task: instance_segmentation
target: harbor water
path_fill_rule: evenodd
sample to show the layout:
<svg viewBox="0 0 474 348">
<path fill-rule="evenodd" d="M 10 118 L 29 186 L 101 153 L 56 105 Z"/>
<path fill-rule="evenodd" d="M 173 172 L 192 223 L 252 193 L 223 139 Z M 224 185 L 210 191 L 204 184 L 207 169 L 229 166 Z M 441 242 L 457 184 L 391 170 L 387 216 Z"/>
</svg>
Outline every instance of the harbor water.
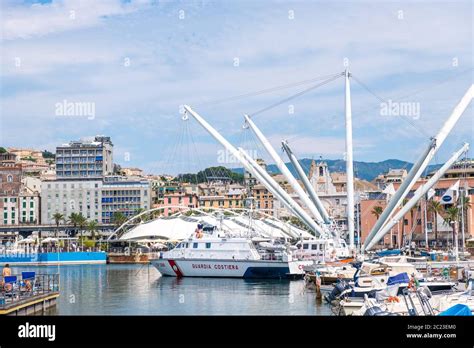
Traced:
<svg viewBox="0 0 474 348">
<path fill-rule="evenodd" d="M 42 314 L 50 315 L 332 315 L 329 306 L 316 303 L 314 290 L 306 290 L 304 280 L 252 280 L 225 278 L 185 278 L 163 277 L 152 265 L 61 265 L 63 266 L 33 267 L 20 266 L 12 268 L 14 274 L 19 274 L 23 271 L 34 271 L 39 273 L 60 273 L 61 292 L 57 306 Z"/>
</svg>

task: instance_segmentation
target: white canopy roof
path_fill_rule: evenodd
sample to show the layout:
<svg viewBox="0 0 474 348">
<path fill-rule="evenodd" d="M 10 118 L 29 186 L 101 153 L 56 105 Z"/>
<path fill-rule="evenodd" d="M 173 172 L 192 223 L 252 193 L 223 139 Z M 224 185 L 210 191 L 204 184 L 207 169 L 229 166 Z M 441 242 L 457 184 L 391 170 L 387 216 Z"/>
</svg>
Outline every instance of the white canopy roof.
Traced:
<svg viewBox="0 0 474 348">
<path fill-rule="evenodd" d="M 58 242 L 58 239 L 49 237 L 48 237 L 44 239 L 40 242 L 43 243 L 54 243 Z"/>
<path fill-rule="evenodd" d="M 29 243 L 33 243 L 36 241 L 33 239 L 28 237 L 28 238 L 23 239 L 18 241 L 18 244 Z"/>
<path fill-rule="evenodd" d="M 194 233 L 198 223 L 218 227 L 223 231 L 232 235 L 245 235 L 250 226 L 255 233 L 261 237 L 272 238 L 282 238 L 286 237 L 295 238 L 299 238 L 300 234 L 304 238 L 310 238 L 313 236 L 308 232 L 275 219 L 267 219 L 263 220 L 253 219 L 250 222 L 248 217 L 242 216 L 232 216 L 219 219 L 217 217 L 206 215 L 200 216 L 182 216 L 167 218 L 161 218 L 148 222 L 140 224 L 125 233 L 121 236 L 120 240 L 124 241 L 133 240 L 147 240 L 151 239 L 160 240 L 181 240 L 189 237 Z"/>
<path fill-rule="evenodd" d="M 137 240 L 153 238 L 167 240 L 179 240 L 187 238 L 194 232 L 197 226 L 197 222 L 184 221 L 180 216 L 176 218 L 167 218 L 165 219 L 161 218 L 145 223 L 140 224 L 124 234 L 119 240 Z"/>
</svg>

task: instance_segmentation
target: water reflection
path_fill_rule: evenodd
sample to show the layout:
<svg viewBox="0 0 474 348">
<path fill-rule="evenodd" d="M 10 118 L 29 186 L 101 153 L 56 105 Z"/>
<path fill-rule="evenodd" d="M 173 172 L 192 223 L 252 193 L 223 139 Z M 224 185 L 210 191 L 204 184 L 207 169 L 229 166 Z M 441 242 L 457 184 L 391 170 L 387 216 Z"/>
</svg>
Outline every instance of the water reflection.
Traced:
<svg viewBox="0 0 474 348">
<path fill-rule="evenodd" d="M 74 315 L 242 315 L 330 315 L 331 313 L 327 306 L 316 305 L 314 292 L 306 290 L 303 281 L 273 280 L 261 280 L 263 281 L 225 278 L 186 278 L 162 277 L 156 269 L 147 265 L 72 265 L 59 267 L 61 278 L 61 294 L 57 307 L 50 310 L 49 314 Z M 58 267 L 18 267 L 17 273 L 27 270 L 33 270 L 39 273 L 57 273 Z"/>
</svg>

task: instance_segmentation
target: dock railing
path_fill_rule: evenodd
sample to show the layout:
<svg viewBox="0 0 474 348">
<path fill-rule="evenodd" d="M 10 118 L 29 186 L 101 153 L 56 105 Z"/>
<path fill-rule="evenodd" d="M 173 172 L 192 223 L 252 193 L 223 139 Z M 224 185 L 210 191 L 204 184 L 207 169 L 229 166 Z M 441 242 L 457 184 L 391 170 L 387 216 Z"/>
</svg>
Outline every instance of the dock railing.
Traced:
<svg viewBox="0 0 474 348">
<path fill-rule="evenodd" d="M 59 278 L 59 274 L 35 274 L 32 272 L 23 272 L 22 275 L 16 275 L 4 277 L 0 275 L 0 309 L 4 309 L 21 302 L 31 300 L 45 296 L 50 294 L 59 293 L 60 287 Z"/>
</svg>

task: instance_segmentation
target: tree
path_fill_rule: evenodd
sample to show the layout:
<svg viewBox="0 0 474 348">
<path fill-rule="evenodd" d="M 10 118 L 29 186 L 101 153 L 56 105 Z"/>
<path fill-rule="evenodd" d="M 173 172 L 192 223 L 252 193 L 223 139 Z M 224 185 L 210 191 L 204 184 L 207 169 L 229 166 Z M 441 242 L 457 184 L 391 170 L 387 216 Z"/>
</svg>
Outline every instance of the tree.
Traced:
<svg viewBox="0 0 474 348">
<path fill-rule="evenodd" d="M 137 209 L 135 214 L 136 216 L 144 212 L 145 210 L 144 208 L 140 208 L 138 209 Z M 146 216 L 145 215 L 138 218 L 139 223 L 140 222 L 143 222 L 147 220 Z"/>
<path fill-rule="evenodd" d="M 45 149 L 42 153 L 42 157 L 45 159 L 55 159 L 55 154 L 50 152 L 46 150 Z"/>
<path fill-rule="evenodd" d="M 121 225 L 127 221 L 127 217 L 121 212 L 115 212 L 113 215 L 112 220 L 114 224 L 117 228 L 121 226 Z"/>
<path fill-rule="evenodd" d="M 446 215 L 444 219 L 445 223 L 448 225 L 452 224 L 453 228 L 452 226 L 453 232 L 452 230 L 453 236 L 453 246 L 455 245 L 454 243 L 458 243 L 456 236 L 456 228 L 455 226 L 459 216 L 459 208 L 455 206 L 452 206 L 446 209 Z"/>
<path fill-rule="evenodd" d="M 8 151 L 3 147 L 0 147 L 0 154 L 5 153 Z"/>
<path fill-rule="evenodd" d="M 59 230 L 59 226 L 60 222 L 64 220 L 64 215 L 58 212 L 57 212 L 52 215 L 54 216 L 52 216 L 56 224 L 56 230 L 55 237 L 58 238 Z"/>
<path fill-rule="evenodd" d="M 461 218 L 463 222 L 463 228 L 465 231 L 467 224 L 467 216 L 468 211 L 471 207 L 470 202 L 470 198 L 467 196 L 461 196 L 460 203 L 460 207 L 462 207 L 461 216 L 462 214 Z"/>
<path fill-rule="evenodd" d="M 383 211 L 383 208 L 380 206 L 374 206 L 371 212 L 376 218 L 378 220 Z"/>
<path fill-rule="evenodd" d="M 434 222 L 432 222 L 435 234 L 435 238 L 436 244 L 438 239 L 437 220 L 437 216 L 442 214 L 443 210 L 443 206 L 440 202 L 435 200 L 431 200 L 428 206 L 428 210 L 433 213 L 434 218 Z"/>
<path fill-rule="evenodd" d="M 97 231 L 98 222 L 94 220 L 92 220 L 87 222 L 87 227 L 88 231 L 91 233 L 91 237 L 95 242 L 96 236 L 95 232 Z"/>
<path fill-rule="evenodd" d="M 77 219 L 77 225 L 79 226 L 80 232 L 81 243 L 83 247 L 83 231 L 85 227 L 87 224 L 87 219 L 80 213 L 79 212 Z"/>
<path fill-rule="evenodd" d="M 68 218 L 68 222 L 73 225 L 74 231 L 76 235 L 77 233 L 77 229 L 79 214 L 73 212 L 73 213 L 70 214 Z"/>
</svg>

